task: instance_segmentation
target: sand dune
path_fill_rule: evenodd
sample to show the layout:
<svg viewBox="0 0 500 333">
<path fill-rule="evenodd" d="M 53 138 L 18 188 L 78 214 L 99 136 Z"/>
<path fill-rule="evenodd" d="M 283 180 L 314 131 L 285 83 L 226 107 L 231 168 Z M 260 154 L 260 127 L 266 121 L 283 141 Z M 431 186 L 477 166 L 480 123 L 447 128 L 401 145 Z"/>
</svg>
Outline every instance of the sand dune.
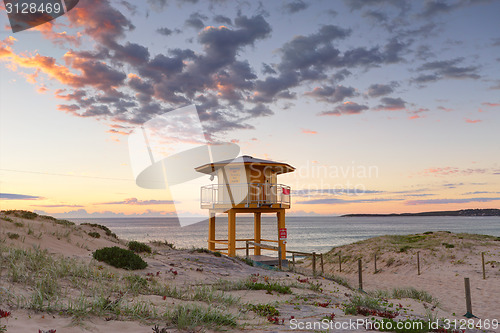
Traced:
<svg viewBox="0 0 500 333">
<path fill-rule="evenodd" d="M 0 215 L 0 309 L 12 312 L 11 317 L 0 319 L 0 327 L 6 325 L 7 332 L 32 332 L 54 329 L 58 332 L 151 332 L 155 324 L 170 331 L 212 331 L 217 330 L 262 332 L 289 331 L 299 327 L 304 331 L 326 331 L 318 325 L 322 319 L 334 319 L 323 324 L 338 325 L 330 331 L 366 332 L 365 326 L 347 327 L 353 321 L 372 318 L 363 316 L 357 309 L 374 311 L 377 319 L 385 311 L 399 312 L 394 319 L 423 319 L 436 314 L 444 318 L 459 318 L 463 311 L 460 280 L 465 275 L 470 275 L 473 287 L 473 302 L 476 315 L 498 317 L 498 307 L 490 297 L 498 292 L 498 241 L 469 240 L 476 245 L 453 252 L 456 260 L 461 260 L 462 252 L 470 259 L 478 251 L 488 250 L 487 258 L 490 266 L 487 280 L 479 281 L 477 262 L 470 265 L 441 261 L 441 252 L 432 252 L 436 256 L 430 256 L 422 249 L 422 274 L 418 277 L 412 264 L 411 249 L 406 253 L 397 254 L 389 252 L 380 255 L 380 272 L 376 274 L 368 273 L 371 263 L 366 261 L 365 290 L 392 288 L 396 286 L 410 286 L 427 291 L 441 302 L 432 312 L 433 300 L 424 301 L 409 298 L 397 299 L 383 295 L 382 299 L 367 296 L 323 277 L 314 277 L 292 272 L 281 272 L 254 267 L 237 258 L 229 258 L 201 249 L 176 250 L 164 243 L 150 244 L 154 253 L 140 255 L 149 264 L 145 270 L 129 271 L 115 268 L 92 258 L 93 252 L 99 248 L 117 246 L 127 249 L 127 242 L 114 237 L 111 231 L 95 226 L 78 226 L 64 221 L 16 212 L 7 214 L 3 211 Z M 341 249 L 346 256 L 358 253 L 370 253 L 372 243 L 351 245 Z M 345 276 L 354 286 L 354 259 L 345 260 Z M 326 273 L 335 273 L 335 250 L 326 257 Z M 347 314 L 350 306 L 357 314 Z M 389 256 L 394 258 L 389 266 Z"/>
</svg>

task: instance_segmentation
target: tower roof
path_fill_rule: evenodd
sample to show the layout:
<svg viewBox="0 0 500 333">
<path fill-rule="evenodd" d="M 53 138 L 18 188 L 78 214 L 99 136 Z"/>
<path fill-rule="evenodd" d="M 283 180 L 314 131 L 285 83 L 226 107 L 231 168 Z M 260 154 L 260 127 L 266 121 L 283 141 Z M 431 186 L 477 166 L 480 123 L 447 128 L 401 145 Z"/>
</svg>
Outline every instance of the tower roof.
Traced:
<svg viewBox="0 0 500 333">
<path fill-rule="evenodd" d="M 227 165 L 241 165 L 239 164 L 248 165 L 255 165 L 272 166 L 277 172 L 277 174 L 282 174 L 290 172 L 294 172 L 295 168 L 286 163 L 278 162 L 274 161 L 255 158 L 251 156 L 247 155 L 243 155 L 231 160 L 225 160 L 206 164 L 195 168 L 195 170 L 202 173 L 210 174 L 218 169 L 222 168 Z"/>
</svg>

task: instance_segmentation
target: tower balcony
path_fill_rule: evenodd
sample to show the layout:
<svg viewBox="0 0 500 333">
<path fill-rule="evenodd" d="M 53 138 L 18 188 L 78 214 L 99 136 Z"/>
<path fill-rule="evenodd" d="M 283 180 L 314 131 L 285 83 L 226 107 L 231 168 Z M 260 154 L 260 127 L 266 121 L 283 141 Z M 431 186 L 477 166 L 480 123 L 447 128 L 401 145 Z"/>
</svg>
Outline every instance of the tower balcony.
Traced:
<svg viewBox="0 0 500 333">
<path fill-rule="evenodd" d="M 212 184 L 201 187 L 201 208 L 208 209 L 223 210 L 233 208 L 283 208 L 288 209 L 291 205 L 291 190 L 290 186 L 281 184 L 261 183 L 235 183 L 231 184 Z"/>
</svg>

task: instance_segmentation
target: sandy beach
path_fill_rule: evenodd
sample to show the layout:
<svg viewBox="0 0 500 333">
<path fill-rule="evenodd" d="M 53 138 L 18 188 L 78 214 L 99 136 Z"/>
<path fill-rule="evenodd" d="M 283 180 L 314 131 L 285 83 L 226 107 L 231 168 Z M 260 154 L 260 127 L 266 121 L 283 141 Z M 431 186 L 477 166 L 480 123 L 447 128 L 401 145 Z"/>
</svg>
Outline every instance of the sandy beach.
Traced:
<svg viewBox="0 0 500 333">
<path fill-rule="evenodd" d="M 112 232 L 98 226 L 76 225 L 57 219 L 2 212 L 0 216 L 0 250 L 1 256 L 0 309 L 12 313 L 9 317 L 0 319 L 0 328 L 4 325 L 7 332 L 33 332 L 55 330 L 59 332 L 152 332 L 156 324 L 158 332 L 197 331 L 247 331 L 251 332 L 298 331 L 367 332 L 365 325 L 347 326 L 353 322 L 386 316 L 397 320 L 464 319 L 463 276 L 471 279 L 474 314 L 482 319 L 498 319 L 500 312 L 495 295 L 500 295 L 499 250 L 500 243 L 492 238 L 460 239 L 453 234 L 425 235 L 441 246 L 437 249 L 428 244 L 419 249 L 421 258 L 421 275 L 416 274 L 414 247 L 401 252 L 384 245 L 381 239 L 372 239 L 334 249 L 325 256 L 325 276 L 304 275 L 288 271 L 281 272 L 251 266 L 237 258 L 230 258 L 201 249 L 173 249 L 166 243 L 152 243 L 152 254 L 139 254 L 148 264 L 146 269 L 131 271 L 116 268 L 93 259 L 92 254 L 98 248 L 117 246 L 126 249 L 128 242 L 115 238 Z M 376 247 L 379 252 L 378 273 L 373 274 L 373 261 L 364 261 L 364 289 L 368 294 L 357 292 L 356 256 L 362 253 L 366 259 Z M 407 297 L 397 298 L 389 292 L 394 288 L 410 288 L 420 291 L 420 299 Z M 480 252 L 486 252 L 487 280 L 482 280 Z M 344 257 L 343 272 L 339 273 L 335 255 L 339 250 Z M 318 326 L 322 321 L 333 325 L 328 328 Z M 441 243 L 454 244 L 455 248 L 446 248 Z M 358 312 L 372 311 L 368 317 Z M 310 264 L 307 260 L 302 265 L 305 269 Z M 466 329 L 471 332 L 482 330 Z"/>
</svg>

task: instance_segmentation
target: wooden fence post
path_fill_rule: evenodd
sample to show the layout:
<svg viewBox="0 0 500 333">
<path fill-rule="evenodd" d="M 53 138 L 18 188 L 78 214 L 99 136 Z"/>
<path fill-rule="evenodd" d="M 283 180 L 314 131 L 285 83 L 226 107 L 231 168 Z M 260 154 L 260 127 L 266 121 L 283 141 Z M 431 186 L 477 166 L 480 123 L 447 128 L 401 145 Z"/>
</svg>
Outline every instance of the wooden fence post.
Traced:
<svg viewBox="0 0 500 333">
<path fill-rule="evenodd" d="M 278 246 L 278 267 L 281 272 L 282 269 L 282 253 L 281 246 Z"/>
<path fill-rule="evenodd" d="M 420 253 L 418 250 L 417 255 L 417 267 L 418 275 L 420 275 L 420 262 L 419 253 Z"/>
<path fill-rule="evenodd" d="M 323 257 L 323 253 L 320 253 L 320 257 L 321 269 L 322 275 L 324 275 L 324 264 Z"/>
<path fill-rule="evenodd" d="M 377 272 L 377 255 L 375 252 L 374 257 L 374 274 L 378 273 Z"/>
<path fill-rule="evenodd" d="M 339 253 L 338 257 L 339 255 L 339 272 L 342 272 L 342 268 L 341 263 L 342 262 L 341 258 L 341 254 Z"/>
<path fill-rule="evenodd" d="M 359 286 L 359 290 L 363 290 L 362 279 L 362 260 L 360 259 L 358 259 L 358 272 Z"/>
<path fill-rule="evenodd" d="M 292 258 L 293 268 L 294 272 L 296 267 L 295 266 L 295 253 L 292 253 Z"/>
<path fill-rule="evenodd" d="M 483 279 L 486 279 L 485 266 L 484 252 L 481 253 L 482 257 L 482 267 L 483 275 Z"/>
<path fill-rule="evenodd" d="M 466 303 L 466 309 L 467 311 L 465 315 L 464 316 L 468 318 L 472 318 L 475 317 L 472 313 L 472 303 L 471 298 L 470 283 L 469 278 L 464 278 L 465 289 Z"/>
<path fill-rule="evenodd" d="M 316 252 L 313 252 L 312 255 L 312 260 L 313 272 L 313 276 L 316 276 Z"/>
<path fill-rule="evenodd" d="M 247 240 L 246 243 L 246 259 L 249 259 L 249 244 Z"/>
</svg>

